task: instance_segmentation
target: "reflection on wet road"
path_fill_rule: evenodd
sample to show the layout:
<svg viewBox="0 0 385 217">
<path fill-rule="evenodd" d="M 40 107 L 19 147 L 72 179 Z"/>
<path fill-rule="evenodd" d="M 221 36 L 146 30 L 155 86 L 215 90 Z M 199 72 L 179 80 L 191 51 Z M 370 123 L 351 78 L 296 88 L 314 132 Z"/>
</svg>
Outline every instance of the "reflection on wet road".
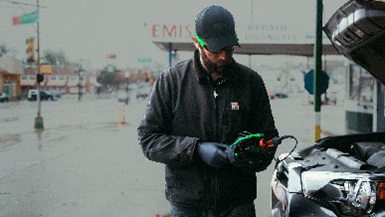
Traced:
<svg viewBox="0 0 385 217">
<path fill-rule="evenodd" d="M 0 104 L 0 216 L 24 217 L 29 216 L 132 216 L 154 216 L 158 213 L 168 213 L 168 205 L 164 197 L 163 180 L 163 165 L 155 164 L 145 159 L 137 142 L 136 128 L 143 114 L 146 99 L 132 99 L 129 105 L 125 105 L 112 97 L 85 96 L 79 103 L 76 96 L 68 96 L 56 101 L 42 101 L 42 115 L 44 123 L 44 130 L 34 130 L 34 119 L 37 114 L 37 103 L 26 101 L 12 102 L 5 104 Z M 120 124 L 124 113 L 126 120 L 124 125 Z"/>
</svg>

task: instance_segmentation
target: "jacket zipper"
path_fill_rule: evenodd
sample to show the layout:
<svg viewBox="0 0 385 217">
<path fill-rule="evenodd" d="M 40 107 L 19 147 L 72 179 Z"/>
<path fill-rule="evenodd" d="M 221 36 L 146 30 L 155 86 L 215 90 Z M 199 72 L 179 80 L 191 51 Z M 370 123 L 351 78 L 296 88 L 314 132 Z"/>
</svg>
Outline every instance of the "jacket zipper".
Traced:
<svg viewBox="0 0 385 217">
<path fill-rule="evenodd" d="M 214 109 L 215 127 L 215 137 L 218 141 L 219 133 L 219 108 L 218 106 L 219 96 L 217 92 L 216 88 L 215 86 L 213 90 L 214 104 Z M 218 205 L 219 192 L 218 179 L 218 173 L 219 172 L 215 171 L 214 186 L 215 184 L 215 192 L 216 192 L 214 200 L 214 207 L 217 207 Z"/>
<path fill-rule="evenodd" d="M 215 86 L 213 91 L 214 101 L 214 108 L 215 126 L 215 137 L 217 141 L 219 141 L 221 133 L 220 132 L 220 126 L 219 122 L 220 118 L 219 103 L 219 95 L 217 89 L 217 87 L 223 83 L 223 81 L 221 81 Z M 220 194 L 219 184 L 218 179 L 218 171 L 215 171 L 215 177 L 214 181 L 216 192 L 214 203 L 215 208 L 218 207 L 218 202 Z"/>
<path fill-rule="evenodd" d="M 215 137 L 217 140 L 222 139 L 218 137 L 222 134 L 220 132 L 219 121 L 220 117 L 219 104 L 219 95 L 217 89 L 219 87 L 227 80 L 225 79 L 224 79 L 220 81 L 215 85 L 214 86 L 213 91 L 214 103 L 215 101 L 214 105 L 215 123 Z"/>
<path fill-rule="evenodd" d="M 217 91 L 217 87 L 218 87 L 226 80 L 222 80 L 215 85 L 213 89 L 214 105 L 215 131 L 215 137 L 217 140 L 217 142 L 220 138 L 218 137 L 221 135 L 220 130 L 220 126 L 219 121 L 220 117 L 219 104 L 219 95 Z M 216 208 L 218 205 L 218 201 L 220 196 L 220 192 L 218 178 L 218 171 L 216 171 L 215 174 L 215 185 L 216 193 L 214 205 Z"/>
<path fill-rule="evenodd" d="M 215 128 L 214 126 L 215 132 L 215 137 L 217 141 L 219 138 L 220 133 L 219 132 L 219 96 L 217 92 L 216 88 L 215 86 L 213 90 L 214 104 L 214 118 Z"/>
</svg>

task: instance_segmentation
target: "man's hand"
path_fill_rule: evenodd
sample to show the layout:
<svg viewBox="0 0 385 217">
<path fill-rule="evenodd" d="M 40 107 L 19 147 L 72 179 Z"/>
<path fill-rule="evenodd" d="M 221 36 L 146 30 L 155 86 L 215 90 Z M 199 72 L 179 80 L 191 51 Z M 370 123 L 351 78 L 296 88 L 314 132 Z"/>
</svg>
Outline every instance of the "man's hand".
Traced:
<svg viewBox="0 0 385 217">
<path fill-rule="evenodd" d="M 271 140 L 265 141 L 263 135 L 264 134 L 252 134 L 246 131 L 241 133 L 234 143 L 228 147 L 226 151 L 227 157 L 230 163 L 235 166 L 246 169 L 254 171 L 260 171 L 265 169 L 271 162 L 273 158 L 275 153 L 276 147 Z"/>
<path fill-rule="evenodd" d="M 225 150 L 227 149 L 228 145 L 220 143 L 212 142 L 203 142 L 197 145 L 197 153 L 200 158 L 207 164 L 212 167 L 219 169 L 228 164 L 227 155 L 226 157 Z"/>
</svg>

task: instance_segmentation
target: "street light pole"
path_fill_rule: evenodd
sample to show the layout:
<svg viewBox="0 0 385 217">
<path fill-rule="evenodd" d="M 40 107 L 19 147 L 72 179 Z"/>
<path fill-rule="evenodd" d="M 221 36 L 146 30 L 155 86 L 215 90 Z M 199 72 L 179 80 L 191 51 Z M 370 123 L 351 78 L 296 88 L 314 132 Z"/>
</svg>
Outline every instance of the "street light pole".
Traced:
<svg viewBox="0 0 385 217">
<path fill-rule="evenodd" d="M 43 119 L 41 115 L 41 101 L 40 92 L 41 90 L 40 83 L 41 82 L 37 81 L 37 96 L 38 108 L 37 117 L 35 118 L 34 127 L 36 129 L 43 129 L 44 127 Z M 37 66 L 37 76 L 41 75 L 40 74 L 40 39 L 39 20 L 37 20 L 37 61 L 36 68 Z M 39 10 L 39 0 L 37 0 L 37 10 Z"/>
<path fill-rule="evenodd" d="M 130 74 L 127 70 L 124 75 L 125 77 L 125 87 L 126 95 L 126 99 L 125 103 L 128 104 L 129 102 L 129 80 Z"/>
<path fill-rule="evenodd" d="M 78 100 L 81 101 L 82 93 L 82 87 L 84 72 L 82 67 L 78 72 L 78 80 L 79 78 L 78 87 Z"/>
<path fill-rule="evenodd" d="M 314 75 L 314 99 L 315 121 L 315 128 L 314 137 L 315 141 L 319 140 L 321 135 L 321 98 L 320 83 L 320 79 L 322 67 L 322 24 L 323 4 L 323 0 L 317 0 L 316 11 L 317 9 L 316 16 L 316 35 L 314 51 L 315 66 Z"/>
</svg>

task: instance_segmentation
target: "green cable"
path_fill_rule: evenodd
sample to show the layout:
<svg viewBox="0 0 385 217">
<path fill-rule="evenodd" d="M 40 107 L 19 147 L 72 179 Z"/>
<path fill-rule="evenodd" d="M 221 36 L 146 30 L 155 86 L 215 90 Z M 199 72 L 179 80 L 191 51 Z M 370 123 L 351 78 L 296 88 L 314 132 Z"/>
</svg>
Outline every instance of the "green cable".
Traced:
<svg viewBox="0 0 385 217">
<path fill-rule="evenodd" d="M 257 133 L 255 134 L 251 134 L 241 137 L 238 138 L 234 143 L 230 145 L 230 148 L 233 148 L 235 145 L 244 140 L 256 137 L 257 138 L 261 138 L 265 135 L 262 133 Z"/>
</svg>

